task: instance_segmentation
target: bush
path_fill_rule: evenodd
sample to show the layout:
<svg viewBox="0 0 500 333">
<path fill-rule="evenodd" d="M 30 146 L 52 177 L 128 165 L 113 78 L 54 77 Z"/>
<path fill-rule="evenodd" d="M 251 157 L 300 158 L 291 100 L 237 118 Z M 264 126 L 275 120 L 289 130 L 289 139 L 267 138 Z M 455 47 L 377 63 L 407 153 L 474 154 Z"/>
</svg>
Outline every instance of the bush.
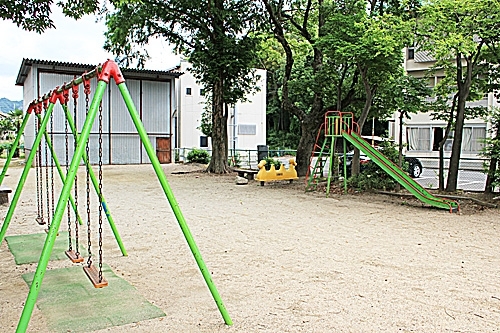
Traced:
<svg viewBox="0 0 500 333">
<path fill-rule="evenodd" d="M 187 161 L 192 163 L 196 163 L 207 164 L 210 162 L 210 156 L 208 152 L 204 150 L 195 148 L 189 152 L 187 156 Z"/>
<path fill-rule="evenodd" d="M 234 167 L 240 167 L 241 165 L 241 158 L 239 153 L 237 153 L 233 156 L 229 156 L 228 159 L 228 165 Z"/>
<path fill-rule="evenodd" d="M 279 170 L 280 166 L 281 166 L 281 162 L 278 160 L 268 156 L 265 160 L 266 161 L 266 165 L 265 166 L 266 170 L 270 170 L 271 169 L 271 165 L 275 165 L 275 169 L 278 170 Z"/>
<path fill-rule="evenodd" d="M 360 191 L 373 190 L 371 189 L 393 190 L 396 184 L 396 181 L 375 163 L 372 161 L 366 165 L 363 171 L 359 174 L 350 178 L 348 181 L 348 185 Z M 399 156 L 399 152 L 396 145 L 392 142 L 388 141 L 382 141 L 379 151 L 387 158 L 397 165 L 397 163 Z M 402 169 L 407 171 L 408 167 L 408 162 L 403 162 Z"/>
</svg>

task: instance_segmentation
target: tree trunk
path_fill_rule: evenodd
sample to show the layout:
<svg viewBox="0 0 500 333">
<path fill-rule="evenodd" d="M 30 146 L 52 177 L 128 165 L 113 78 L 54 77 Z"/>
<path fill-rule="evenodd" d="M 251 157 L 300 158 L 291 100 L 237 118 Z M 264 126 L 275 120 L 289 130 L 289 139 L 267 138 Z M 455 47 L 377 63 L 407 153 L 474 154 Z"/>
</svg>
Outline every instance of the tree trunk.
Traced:
<svg viewBox="0 0 500 333">
<path fill-rule="evenodd" d="M 455 127 L 454 138 L 452 147 L 452 151 L 449 164 L 449 168 L 446 189 L 447 192 L 452 192 L 456 191 L 457 187 L 458 175 L 461 152 L 463 129 L 465 118 L 465 108 L 466 98 L 460 93 L 458 97 L 457 108 L 457 113 L 455 123 Z"/>
<path fill-rule="evenodd" d="M 461 152 L 462 139 L 465 116 L 465 107 L 468 96 L 469 96 L 472 79 L 472 69 L 473 65 L 471 57 L 466 58 L 465 77 L 463 76 L 464 70 L 462 64 L 462 57 L 461 53 L 457 53 L 456 59 L 457 69 L 457 83 L 458 91 L 457 112 L 455 122 L 455 128 L 454 139 L 452 147 L 452 153 L 450 158 L 450 162 L 447 182 L 446 191 L 451 192 L 456 191 L 457 187 L 458 175 Z"/>
<path fill-rule="evenodd" d="M 399 119 L 399 127 L 398 148 L 398 164 L 399 168 L 402 168 L 403 162 L 403 141 L 402 137 L 403 125 L 403 120 L 405 115 L 404 111 L 400 110 Z M 399 182 L 396 183 L 395 191 L 397 192 L 401 191 L 401 186 Z"/>
<path fill-rule="evenodd" d="M 357 122 L 359 126 L 360 134 L 362 133 L 363 127 L 366 120 L 370 111 L 374 95 L 376 88 L 371 86 L 368 78 L 368 69 L 364 68 L 358 63 L 358 67 L 361 75 L 366 96 L 364 107 L 362 112 Z M 360 153 L 359 149 L 354 148 L 354 152 L 353 157 L 351 164 L 351 174 L 355 175 L 359 174 L 360 169 L 360 165 L 359 161 Z"/>
<path fill-rule="evenodd" d="M 497 171 L 498 159 L 495 158 L 491 158 L 488 171 L 485 187 L 485 191 L 483 191 L 487 194 L 493 193 L 494 192 L 494 188 L 493 183 L 495 179 L 495 174 Z"/>
<path fill-rule="evenodd" d="M 499 160 L 494 157 L 489 160 L 491 161 L 490 162 L 484 192 L 487 194 L 492 193 L 494 192 L 494 188 L 493 183 L 495 180 L 495 173 L 496 175 Z M 500 140 L 500 121 L 493 127 L 496 128 L 495 142 L 499 142 Z"/>
<path fill-rule="evenodd" d="M 302 134 L 297 149 L 296 160 L 297 164 L 296 169 L 299 176 L 305 176 L 309 167 L 310 159 L 315 142 L 318 128 L 319 124 L 306 120 L 301 123 L 301 128 Z M 331 148 L 334 149 L 334 147 Z"/>
<path fill-rule="evenodd" d="M 224 110 L 223 89 L 223 79 L 219 77 L 219 79 L 213 84 L 212 105 L 212 156 L 206 172 L 219 174 L 228 173 L 231 171 L 228 165 L 228 156 L 227 133 L 227 114 Z"/>
</svg>

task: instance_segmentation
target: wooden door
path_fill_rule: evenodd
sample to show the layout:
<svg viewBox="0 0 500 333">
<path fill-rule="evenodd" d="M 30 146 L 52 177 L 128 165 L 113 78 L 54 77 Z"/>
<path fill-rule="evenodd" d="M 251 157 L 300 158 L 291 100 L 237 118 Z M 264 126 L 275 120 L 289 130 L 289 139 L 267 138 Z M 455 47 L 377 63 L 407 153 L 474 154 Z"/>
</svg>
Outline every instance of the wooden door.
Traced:
<svg viewBox="0 0 500 333">
<path fill-rule="evenodd" d="M 157 137 L 156 140 L 156 154 L 158 159 L 160 163 L 164 164 L 167 163 L 171 163 L 171 141 L 170 137 Z"/>
</svg>

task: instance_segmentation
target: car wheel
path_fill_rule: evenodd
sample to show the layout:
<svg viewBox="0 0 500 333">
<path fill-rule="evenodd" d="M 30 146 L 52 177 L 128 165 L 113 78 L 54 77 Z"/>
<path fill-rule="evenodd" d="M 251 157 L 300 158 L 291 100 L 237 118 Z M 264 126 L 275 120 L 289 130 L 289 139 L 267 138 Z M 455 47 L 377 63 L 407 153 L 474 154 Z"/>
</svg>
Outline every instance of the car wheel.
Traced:
<svg viewBox="0 0 500 333">
<path fill-rule="evenodd" d="M 409 167 L 409 173 L 412 178 L 417 178 L 421 175 L 422 171 L 422 166 L 418 162 L 416 163 L 411 163 Z"/>
</svg>

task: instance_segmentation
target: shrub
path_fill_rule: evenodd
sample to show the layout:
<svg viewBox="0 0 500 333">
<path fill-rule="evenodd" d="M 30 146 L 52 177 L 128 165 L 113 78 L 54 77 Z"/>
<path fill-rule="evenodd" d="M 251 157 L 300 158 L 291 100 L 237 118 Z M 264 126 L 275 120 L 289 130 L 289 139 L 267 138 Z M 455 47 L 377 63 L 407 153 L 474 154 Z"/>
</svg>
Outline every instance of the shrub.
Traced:
<svg viewBox="0 0 500 333">
<path fill-rule="evenodd" d="M 265 166 L 266 170 L 270 170 L 271 169 L 271 165 L 275 165 L 275 169 L 278 170 L 279 170 L 280 166 L 281 166 L 281 162 L 278 160 L 268 156 L 265 160 L 266 161 L 266 165 Z"/>
<path fill-rule="evenodd" d="M 193 163 L 195 163 L 208 164 L 210 160 L 210 156 L 208 152 L 204 150 L 195 148 L 189 152 L 187 156 L 187 161 Z"/>
<path fill-rule="evenodd" d="M 366 165 L 363 171 L 359 174 L 350 178 L 348 181 L 348 185 L 360 191 L 363 191 L 375 189 L 392 190 L 395 188 L 396 182 L 392 177 L 383 170 L 375 163 L 372 161 Z M 399 154 L 397 147 L 393 142 L 387 141 L 382 141 L 379 151 L 387 158 L 397 165 Z M 408 167 L 408 162 L 403 162 L 402 169 L 407 171 Z"/>
<path fill-rule="evenodd" d="M 235 153 L 235 155 L 233 156 L 229 156 L 228 160 L 228 164 L 233 167 L 240 167 L 241 163 L 241 158 L 239 153 Z"/>
</svg>

